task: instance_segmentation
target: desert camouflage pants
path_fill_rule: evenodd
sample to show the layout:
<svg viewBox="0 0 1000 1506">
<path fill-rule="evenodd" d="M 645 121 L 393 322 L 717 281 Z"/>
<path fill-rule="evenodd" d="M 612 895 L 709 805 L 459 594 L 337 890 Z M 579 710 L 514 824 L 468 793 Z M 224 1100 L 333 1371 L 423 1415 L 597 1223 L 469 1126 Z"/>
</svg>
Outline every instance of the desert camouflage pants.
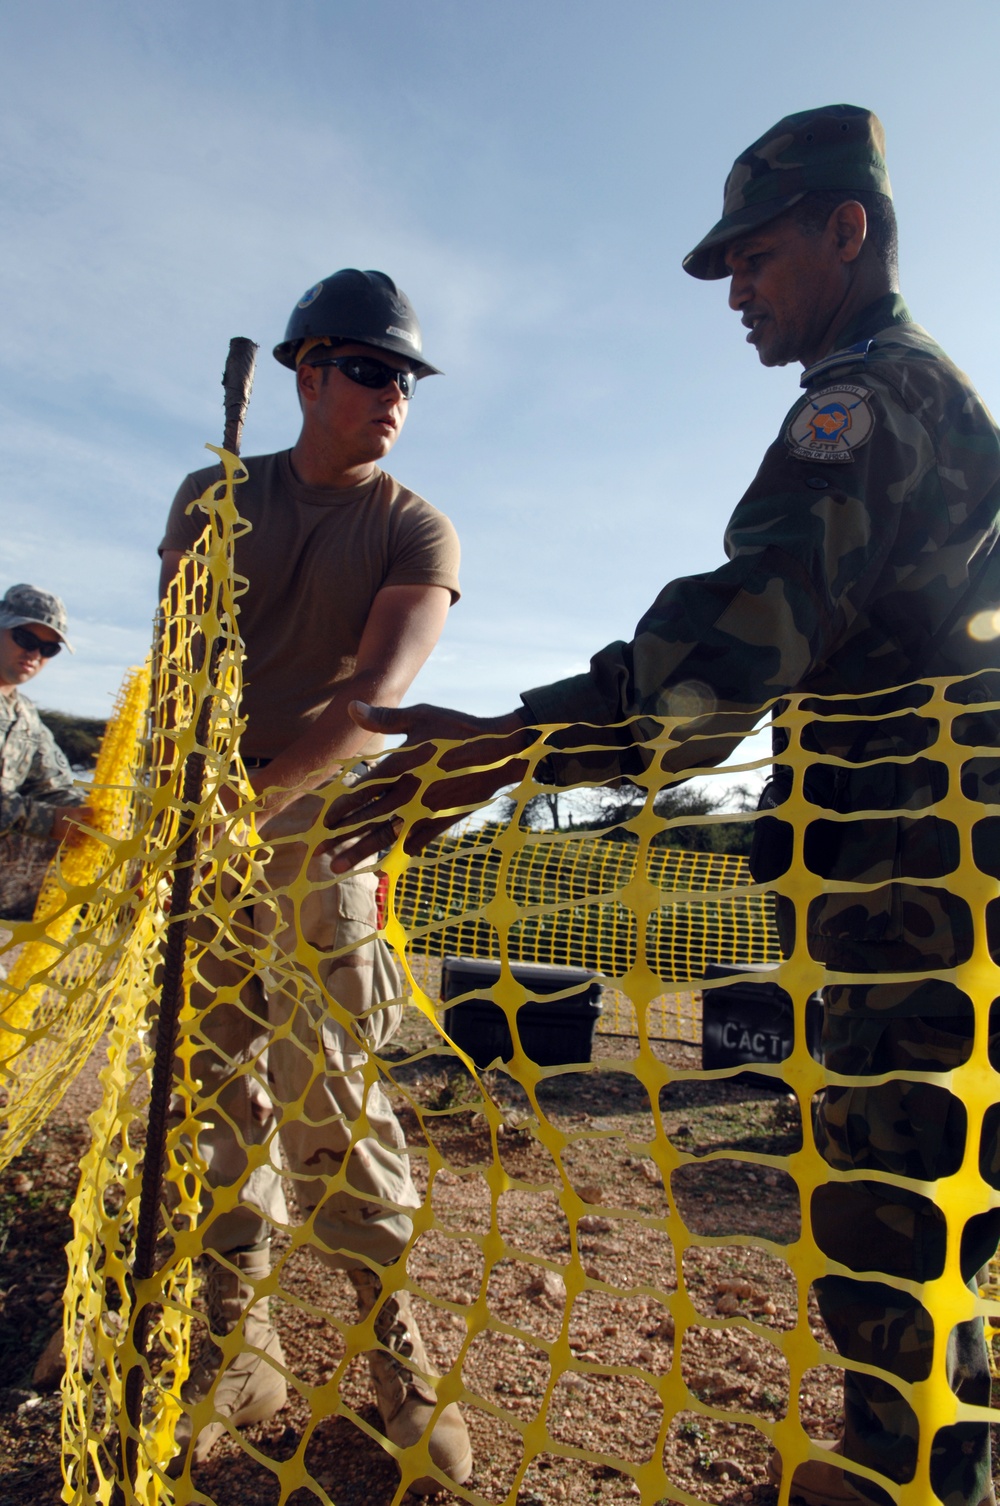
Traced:
<svg viewBox="0 0 1000 1506">
<path fill-rule="evenodd" d="M 967 1138 L 965 1106 L 943 1085 L 897 1079 L 868 1086 L 827 1088 L 814 1114 L 817 1143 L 828 1164 L 840 1170 L 885 1172 L 926 1183 L 957 1171 Z M 945 1073 L 967 1060 L 972 1046 L 971 1003 L 948 983 L 832 986 L 825 991 L 824 1062 L 830 1071 L 860 1076 L 909 1071 Z M 939 1277 L 944 1267 L 947 1233 L 944 1216 L 923 1192 L 861 1180 L 818 1187 L 810 1211 L 817 1246 L 851 1270 L 880 1272 L 921 1282 Z M 929 1374 L 933 1328 L 931 1316 L 916 1298 L 885 1283 L 831 1275 L 816 1282 L 819 1305 L 839 1352 L 848 1358 L 878 1367 L 911 1382 Z M 900 1391 L 885 1380 L 850 1370 L 845 1373 L 845 1455 L 901 1483 L 913 1478 L 918 1432 L 916 1416 Z M 932 1447 L 931 1482 L 936 1496 L 948 1506 L 977 1506 L 991 1501 L 989 1429 L 984 1424 L 964 1423 L 939 1430 Z M 964 1402 L 989 1405 L 990 1381 L 983 1324 L 979 1319 L 958 1325 L 948 1339 L 948 1367 L 951 1386 Z M 1000 1236 L 1000 1211 L 989 1211 L 969 1221 L 960 1239 L 962 1276 L 971 1283 L 994 1253 Z M 985 1177 L 1000 1169 L 1000 1126 L 988 1121 L 979 1155 Z M 884 1506 L 892 1497 L 855 1475 L 854 1488 Z"/>
<path fill-rule="evenodd" d="M 412 1232 L 408 1209 L 418 1206 L 401 1128 L 370 1064 L 399 1028 L 403 1006 L 399 969 L 376 929 L 376 877 L 370 873 L 338 874 L 299 837 L 317 821 L 323 802 L 315 795 L 295 801 L 269 826 L 267 840 L 274 853 L 264 864 L 259 903 L 223 914 L 203 913 L 192 925 L 195 980 L 191 992 L 196 1014 L 192 1075 L 200 1081 L 197 1146 L 206 1167 L 202 1212 L 205 1248 L 221 1252 L 258 1244 L 288 1221 L 284 1187 L 291 1185 L 301 1215 L 311 1223 L 312 1243 L 325 1263 L 342 1269 L 397 1260 Z M 236 1190 L 230 1208 L 217 1195 L 221 1188 Z"/>
</svg>

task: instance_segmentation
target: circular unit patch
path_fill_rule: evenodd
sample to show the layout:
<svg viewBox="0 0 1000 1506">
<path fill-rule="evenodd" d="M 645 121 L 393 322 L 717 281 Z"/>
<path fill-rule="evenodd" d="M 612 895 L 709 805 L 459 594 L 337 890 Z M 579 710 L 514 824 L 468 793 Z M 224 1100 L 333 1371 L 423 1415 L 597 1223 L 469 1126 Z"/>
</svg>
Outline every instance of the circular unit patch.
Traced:
<svg viewBox="0 0 1000 1506">
<path fill-rule="evenodd" d="M 306 308 L 312 304 L 319 296 L 322 291 L 324 286 L 323 282 L 319 282 L 306 291 L 297 304 L 297 308 L 301 310 Z"/>
<path fill-rule="evenodd" d="M 871 437 L 876 422 L 868 400 L 872 395 L 869 389 L 843 383 L 810 396 L 788 424 L 784 438 L 793 456 L 815 463 L 844 463 L 853 460 L 853 453 Z"/>
</svg>

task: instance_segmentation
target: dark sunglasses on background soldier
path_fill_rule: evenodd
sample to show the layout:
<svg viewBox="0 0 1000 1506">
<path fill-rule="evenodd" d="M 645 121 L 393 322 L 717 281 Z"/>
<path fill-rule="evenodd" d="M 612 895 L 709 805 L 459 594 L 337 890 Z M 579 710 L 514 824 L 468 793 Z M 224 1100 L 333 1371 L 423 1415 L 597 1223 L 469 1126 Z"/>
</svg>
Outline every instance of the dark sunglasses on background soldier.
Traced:
<svg viewBox="0 0 1000 1506">
<path fill-rule="evenodd" d="M 14 642 L 21 648 L 27 651 L 38 651 L 43 658 L 52 658 L 60 652 L 62 645 L 59 641 L 43 640 L 22 624 L 9 629 Z"/>
</svg>

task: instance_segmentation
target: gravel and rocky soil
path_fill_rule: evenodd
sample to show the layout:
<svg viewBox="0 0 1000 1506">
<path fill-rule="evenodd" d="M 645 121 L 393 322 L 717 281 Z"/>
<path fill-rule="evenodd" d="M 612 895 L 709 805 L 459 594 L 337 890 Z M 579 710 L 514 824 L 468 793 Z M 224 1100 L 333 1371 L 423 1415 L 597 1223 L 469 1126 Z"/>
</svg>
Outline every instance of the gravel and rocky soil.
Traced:
<svg viewBox="0 0 1000 1506">
<path fill-rule="evenodd" d="M 685 1167 L 674 1188 L 688 1228 L 723 1242 L 687 1251 L 684 1277 L 703 1322 L 688 1329 L 680 1360 L 685 1381 L 722 1419 L 689 1412 L 675 1416 L 661 1444 L 662 1404 L 650 1381 L 669 1370 L 675 1337 L 669 1305 L 677 1278 L 664 1190 L 649 1151 L 654 1119 L 645 1088 L 625 1065 L 638 1051 L 634 1038 L 596 1037 L 595 1071 L 566 1073 L 547 1080 L 539 1095 L 544 1114 L 572 1141 L 564 1159 L 573 1184 L 589 1207 L 577 1227 L 589 1287 L 573 1302 L 568 1335 L 573 1367 L 561 1375 L 547 1415 L 555 1448 L 534 1460 L 515 1494 L 514 1481 L 522 1459 L 520 1427 L 537 1416 L 550 1372 L 543 1342 L 556 1338 L 565 1314 L 565 1290 L 557 1271 L 571 1258 L 570 1231 L 557 1195 L 558 1175 L 548 1152 L 530 1132 L 523 1090 L 501 1071 L 486 1078 L 491 1097 L 506 1108 L 499 1158 L 511 1183 L 498 1199 L 498 1222 L 508 1253 L 490 1269 L 485 1292 L 495 1327 L 478 1332 L 465 1358 L 466 1413 L 477 1459 L 468 1499 L 507 1506 L 640 1501 L 630 1470 L 659 1449 L 670 1484 L 708 1506 L 772 1506 L 778 1494 L 766 1481 L 767 1439 L 755 1426 L 725 1419 L 726 1411 L 776 1421 L 787 1409 L 787 1370 L 779 1349 L 738 1320 L 778 1333 L 795 1324 L 795 1287 L 786 1263 L 770 1252 L 725 1241 L 751 1233 L 785 1244 L 799 1235 L 799 1207 L 794 1183 L 778 1169 L 731 1160 Z M 60 1500 L 58 1393 L 32 1382 L 38 1357 L 58 1326 L 70 1203 L 100 1062 L 95 1056 L 29 1149 L 0 1178 L 0 1506 L 53 1506 Z M 468 1333 L 466 1314 L 482 1288 L 484 1256 L 472 1238 L 490 1227 L 492 1146 L 471 1080 L 414 1008 L 391 1050 L 389 1086 L 409 1139 L 418 1189 L 427 1191 L 429 1140 L 447 1161 L 433 1183 L 435 1226 L 418 1239 L 407 1270 L 431 1361 L 441 1372 L 453 1364 Z M 301 1506 L 326 1500 L 337 1506 L 389 1506 L 396 1495 L 399 1471 L 375 1440 L 343 1416 L 312 1416 L 305 1396 L 296 1392 L 286 1412 L 242 1435 L 254 1455 L 227 1438 L 195 1478 L 200 1500 L 220 1506 Z M 800 1143 L 795 1100 L 750 1086 L 689 1080 L 672 1083 L 660 1096 L 665 1127 L 673 1142 L 697 1154 L 727 1150 L 784 1155 Z M 302 1249 L 286 1261 L 275 1315 L 289 1363 L 303 1387 L 316 1388 L 331 1376 L 344 1349 L 337 1325 L 353 1321 L 350 1287 Z M 816 1439 L 837 1435 L 839 1406 L 836 1370 L 825 1368 L 807 1376 L 803 1416 Z M 341 1399 L 377 1433 L 379 1423 L 364 1362 L 358 1358 L 347 1371 Z M 676 1069 L 698 1068 L 701 1054 L 689 1045 L 657 1042 L 655 1055 Z M 813 1306 L 810 1326 L 822 1338 L 823 1326 Z M 644 1374 L 608 1374 L 629 1366 Z"/>
</svg>

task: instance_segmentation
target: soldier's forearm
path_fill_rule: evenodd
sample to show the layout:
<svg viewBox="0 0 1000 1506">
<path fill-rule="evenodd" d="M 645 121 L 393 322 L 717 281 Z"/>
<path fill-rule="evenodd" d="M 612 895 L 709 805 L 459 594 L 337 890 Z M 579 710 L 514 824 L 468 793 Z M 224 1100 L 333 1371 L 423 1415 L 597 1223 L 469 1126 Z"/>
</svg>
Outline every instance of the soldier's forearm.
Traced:
<svg viewBox="0 0 1000 1506">
<path fill-rule="evenodd" d="M 367 695 L 374 699 L 379 688 L 374 676 L 356 676 L 340 685 L 335 696 L 310 728 L 279 754 L 262 770 L 252 776 L 252 784 L 264 797 L 260 803 L 258 820 L 262 824 L 302 794 L 319 786 L 335 775 L 344 762 L 359 757 L 372 737 L 349 716 L 350 700 Z"/>
</svg>

